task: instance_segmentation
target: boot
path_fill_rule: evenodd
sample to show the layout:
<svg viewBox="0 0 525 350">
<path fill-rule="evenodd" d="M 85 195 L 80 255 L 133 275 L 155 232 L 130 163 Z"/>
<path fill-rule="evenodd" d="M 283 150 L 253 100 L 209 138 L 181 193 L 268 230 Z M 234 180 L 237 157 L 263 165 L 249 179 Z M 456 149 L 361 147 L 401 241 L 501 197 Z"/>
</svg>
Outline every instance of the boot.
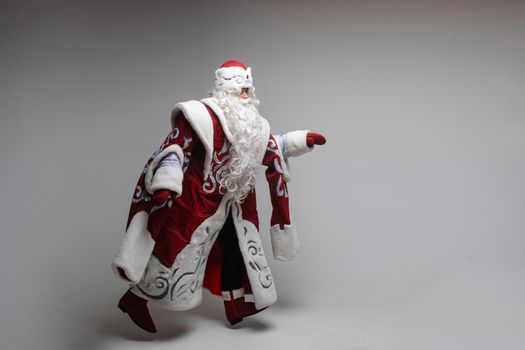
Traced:
<svg viewBox="0 0 525 350">
<path fill-rule="evenodd" d="M 129 289 L 121 298 L 118 304 L 118 308 L 123 312 L 128 314 L 128 315 L 135 324 L 146 331 L 152 333 L 156 333 L 157 331 L 148 309 L 147 304 L 148 301 L 132 293 Z"/>
<path fill-rule="evenodd" d="M 246 317 L 253 315 L 264 310 L 265 308 L 259 310 L 255 308 L 255 303 L 245 301 L 244 295 L 237 295 L 239 291 L 244 290 L 240 289 L 242 290 L 228 291 L 224 291 L 223 294 L 225 311 L 227 320 L 232 326 L 242 321 Z"/>
</svg>

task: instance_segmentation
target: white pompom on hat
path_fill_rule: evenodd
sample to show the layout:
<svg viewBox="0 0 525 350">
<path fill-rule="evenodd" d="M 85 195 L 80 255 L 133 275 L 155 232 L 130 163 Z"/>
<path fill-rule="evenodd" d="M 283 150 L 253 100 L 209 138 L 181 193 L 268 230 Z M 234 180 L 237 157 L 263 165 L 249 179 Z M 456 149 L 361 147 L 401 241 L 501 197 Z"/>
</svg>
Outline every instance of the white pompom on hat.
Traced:
<svg viewBox="0 0 525 350">
<path fill-rule="evenodd" d="M 239 94 L 243 88 L 247 88 L 253 91 L 254 89 L 251 71 L 251 68 L 239 61 L 233 60 L 228 60 L 222 64 L 220 68 L 215 71 L 215 89 L 220 90 L 226 90 Z"/>
</svg>

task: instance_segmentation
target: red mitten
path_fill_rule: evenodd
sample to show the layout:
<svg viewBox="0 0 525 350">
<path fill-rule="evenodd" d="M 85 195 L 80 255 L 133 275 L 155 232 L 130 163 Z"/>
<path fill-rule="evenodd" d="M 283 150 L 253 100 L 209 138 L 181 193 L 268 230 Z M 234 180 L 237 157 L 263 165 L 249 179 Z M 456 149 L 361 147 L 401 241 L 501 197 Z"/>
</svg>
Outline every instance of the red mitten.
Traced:
<svg viewBox="0 0 525 350">
<path fill-rule="evenodd" d="M 166 189 L 162 189 L 164 190 L 159 190 L 155 191 L 151 199 L 152 205 L 152 207 L 159 206 L 163 205 L 167 200 L 171 198 L 171 191 Z"/>
<path fill-rule="evenodd" d="M 322 145 L 326 143 L 326 139 L 323 135 L 316 133 L 307 133 L 306 140 L 307 138 L 307 145 L 308 147 L 312 147 L 314 145 Z"/>
<path fill-rule="evenodd" d="M 152 196 L 151 203 L 151 208 L 149 213 L 148 224 L 148 230 L 154 240 L 162 228 L 167 217 L 168 211 L 176 197 L 176 193 L 169 190 L 156 190 Z"/>
</svg>

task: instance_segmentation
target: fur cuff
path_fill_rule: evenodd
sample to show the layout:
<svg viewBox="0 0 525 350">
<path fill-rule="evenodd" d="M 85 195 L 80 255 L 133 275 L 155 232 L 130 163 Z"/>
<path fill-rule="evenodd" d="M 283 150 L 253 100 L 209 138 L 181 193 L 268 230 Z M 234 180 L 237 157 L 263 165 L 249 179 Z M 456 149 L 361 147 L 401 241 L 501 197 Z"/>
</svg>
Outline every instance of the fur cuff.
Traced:
<svg viewBox="0 0 525 350">
<path fill-rule="evenodd" d="M 178 156 L 180 164 L 184 164 L 184 154 L 180 146 L 176 144 L 168 146 L 164 149 L 158 154 L 157 154 L 148 167 L 145 178 L 145 188 L 148 193 L 153 194 L 155 190 L 151 188 L 153 187 L 154 175 L 156 172 L 158 166 L 164 157 L 170 153 L 174 153 Z M 179 194 L 181 192 L 176 192 Z"/>
<path fill-rule="evenodd" d="M 309 130 L 297 130 L 299 131 L 294 131 L 286 133 L 286 152 L 287 156 L 296 157 L 313 150 L 313 147 L 308 147 L 306 141 L 306 137 Z"/>
<path fill-rule="evenodd" d="M 112 264 L 112 268 L 118 278 L 122 279 L 117 268 L 121 267 L 132 283 L 138 283 L 142 277 L 154 247 L 155 242 L 147 230 L 148 214 L 142 210 L 134 216 L 124 237 L 118 253 L 114 259 Z"/>
<path fill-rule="evenodd" d="M 272 243 L 272 247 L 273 255 L 276 260 L 285 261 L 291 261 L 299 251 L 301 249 L 301 245 L 299 237 L 296 231 L 295 225 L 291 224 L 292 225 L 284 225 L 284 230 L 280 229 L 279 225 L 271 226 L 270 230 Z"/>
<path fill-rule="evenodd" d="M 163 166 L 156 171 L 152 181 L 151 187 L 151 191 L 155 192 L 158 190 L 165 189 L 173 191 L 177 193 L 177 197 L 181 196 L 182 191 L 182 187 L 183 173 L 181 169 L 177 167 L 167 166 Z"/>
</svg>

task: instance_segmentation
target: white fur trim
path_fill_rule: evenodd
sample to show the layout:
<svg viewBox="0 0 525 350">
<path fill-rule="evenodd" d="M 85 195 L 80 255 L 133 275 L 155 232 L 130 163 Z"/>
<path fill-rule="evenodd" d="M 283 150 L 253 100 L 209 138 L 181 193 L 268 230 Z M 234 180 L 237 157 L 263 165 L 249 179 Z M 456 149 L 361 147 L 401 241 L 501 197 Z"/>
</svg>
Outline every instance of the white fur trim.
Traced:
<svg viewBox="0 0 525 350">
<path fill-rule="evenodd" d="M 244 296 L 245 294 L 244 288 L 240 288 L 232 291 L 222 291 L 222 294 L 223 300 L 230 301 L 232 300 L 230 294 L 233 294 L 233 299 L 238 299 Z"/>
<path fill-rule="evenodd" d="M 313 150 L 313 147 L 308 147 L 306 141 L 306 137 L 309 130 L 297 130 L 299 131 L 294 131 L 286 133 L 286 151 L 288 157 L 296 157 Z"/>
<path fill-rule="evenodd" d="M 183 173 L 181 168 L 169 166 L 165 166 L 160 168 L 156 171 L 152 181 L 151 190 L 154 192 L 158 190 L 165 189 L 170 190 L 176 192 L 178 198 L 182 193 L 182 189 Z"/>
<path fill-rule="evenodd" d="M 224 196 L 216 212 L 201 223 L 192 234 L 190 241 L 178 254 L 172 266 L 165 266 L 153 254 L 148 262 L 146 272 L 138 284 L 132 287 L 134 293 L 145 299 L 152 301 L 164 308 L 176 311 L 182 311 L 191 309 L 199 305 L 202 301 L 202 290 L 207 260 L 214 243 L 227 217 L 230 202 Z"/>
<path fill-rule="evenodd" d="M 201 100 L 201 102 L 208 106 L 217 116 L 221 124 L 223 131 L 224 132 L 226 137 L 231 144 L 234 144 L 234 139 L 232 134 L 228 126 L 226 119 L 222 110 L 218 103 L 218 102 L 216 98 L 211 97 L 209 98 L 205 98 Z"/>
<path fill-rule="evenodd" d="M 154 247 L 155 242 L 147 230 L 148 216 L 147 212 L 141 211 L 133 217 L 116 256 L 113 261 L 112 268 L 116 275 L 122 279 L 117 269 L 119 267 L 123 269 L 127 277 L 134 283 L 138 283 L 142 277 Z"/>
<path fill-rule="evenodd" d="M 171 117 L 172 128 L 175 128 L 175 120 L 179 112 L 182 112 L 185 117 L 190 124 L 202 143 L 206 152 L 203 175 L 203 180 L 207 179 L 212 160 L 213 144 L 213 135 L 214 137 L 213 123 L 210 115 L 204 104 L 202 102 L 194 100 L 178 103 L 174 106 Z"/>
<path fill-rule="evenodd" d="M 285 261 L 291 261 L 300 250 L 301 246 L 300 240 L 296 230 L 295 225 L 291 224 L 292 225 L 284 225 L 284 230 L 280 229 L 279 225 L 271 226 L 270 230 L 271 236 L 273 255 L 276 260 Z"/>
<path fill-rule="evenodd" d="M 277 296 L 272 274 L 264 253 L 263 247 L 258 230 L 253 223 L 242 218 L 242 210 L 238 202 L 232 206 L 232 215 L 239 243 L 239 247 L 242 254 L 246 269 L 247 274 L 254 298 L 255 307 L 259 310 L 274 304 L 277 300 Z"/>
<path fill-rule="evenodd" d="M 226 137 L 231 144 L 235 144 L 235 140 L 229 128 L 223 112 L 221 108 L 218 103 L 216 98 L 211 97 L 202 99 L 201 102 L 209 107 L 217 116 L 220 122 Z M 270 132 L 270 125 L 266 119 L 262 118 L 262 127 L 261 134 L 263 140 L 268 140 Z M 258 157 L 261 164 L 266 152 L 267 142 L 262 142 L 260 148 Z"/>
<path fill-rule="evenodd" d="M 180 163 L 183 164 L 184 160 L 184 155 L 182 150 L 179 145 L 172 145 L 167 147 L 158 154 L 149 165 L 145 178 L 145 188 L 148 193 L 153 194 L 155 190 L 160 189 L 171 189 L 170 187 L 176 188 L 180 187 L 180 191 L 175 191 L 180 195 L 182 188 L 182 171 L 180 177 L 180 185 L 176 185 L 174 181 L 178 181 L 179 175 L 170 182 L 173 182 L 169 187 L 162 187 L 160 182 L 162 179 L 162 183 L 168 185 L 170 181 L 164 176 L 156 179 L 157 175 L 155 174 L 159 171 L 162 171 L 161 175 L 167 175 L 166 170 L 162 170 L 164 167 L 157 170 L 158 166 L 164 157 L 165 157 L 170 153 L 175 153 L 179 159 Z"/>
<path fill-rule="evenodd" d="M 245 296 L 245 300 L 254 302 L 257 309 L 261 309 L 275 303 L 277 299 L 273 278 L 262 248 L 262 243 L 256 227 L 250 222 L 242 219 L 242 212 L 239 204 L 233 202 L 230 195 L 225 195 L 222 200 L 216 212 L 199 226 L 192 235 L 190 241 L 177 256 L 171 267 L 166 267 L 152 254 L 149 260 L 146 271 L 138 284 L 132 286 L 133 292 L 141 297 L 154 302 L 160 306 L 172 310 L 181 311 L 197 307 L 202 301 L 202 288 L 207 260 L 212 247 L 225 221 L 230 210 L 231 210 L 239 241 L 240 250 L 242 254 L 253 295 Z"/>
</svg>

